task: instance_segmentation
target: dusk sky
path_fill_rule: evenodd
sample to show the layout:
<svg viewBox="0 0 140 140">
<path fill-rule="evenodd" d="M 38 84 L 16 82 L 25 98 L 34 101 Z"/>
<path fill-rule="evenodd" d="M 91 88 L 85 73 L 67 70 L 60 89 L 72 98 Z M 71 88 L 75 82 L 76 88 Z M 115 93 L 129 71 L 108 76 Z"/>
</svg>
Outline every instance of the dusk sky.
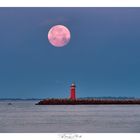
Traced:
<svg viewBox="0 0 140 140">
<path fill-rule="evenodd" d="M 76 91 L 77 97 L 85 97 L 116 96 L 114 97 L 123 96 L 140 97 L 140 8 L 0 8 L 0 98 L 64 98 L 69 97 L 69 88 L 72 82 L 74 81 L 76 85 Z M 71 31 L 71 38 L 69 43 L 65 46 L 60 48 L 52 46 L 47 39 L 49 29 L 53 26 L 58 24 L 66 26 Z"/>
</svg>

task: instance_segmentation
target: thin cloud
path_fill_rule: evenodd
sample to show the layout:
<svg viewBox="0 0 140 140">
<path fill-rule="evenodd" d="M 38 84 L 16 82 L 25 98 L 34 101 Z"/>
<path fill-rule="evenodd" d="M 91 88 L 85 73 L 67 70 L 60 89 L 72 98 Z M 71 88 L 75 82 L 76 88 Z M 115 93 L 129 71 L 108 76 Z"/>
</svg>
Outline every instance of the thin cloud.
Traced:
<svg viewBox="0 0 140 140">
<path fill-rule="evenodd" d="M 63 17 L 59 17 L 57 18 L 49 18 L 45 20 L 40 23 L 41 26 L 50 26 L 56 24 L 62 24 L 69 21 L 67 20 L 69 19 L 67 19 Z"/>
</svg>

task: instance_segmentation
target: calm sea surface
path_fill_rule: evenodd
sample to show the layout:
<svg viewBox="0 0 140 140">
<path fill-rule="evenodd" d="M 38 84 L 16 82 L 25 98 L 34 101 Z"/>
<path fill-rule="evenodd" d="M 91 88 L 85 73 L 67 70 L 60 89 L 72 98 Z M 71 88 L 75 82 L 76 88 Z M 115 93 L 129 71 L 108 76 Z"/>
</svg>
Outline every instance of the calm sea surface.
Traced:
<svg viewBox="0 0 140 140">
<path fill-rule="evenodd" d="M 55 133 L 63 132 L 67 133 L 72 132 L 79 132 L 92 133 L 97 132 L 95 133 L 102 132 L 123 132 L 121 133 L 130 132 L 140 132 L 140 105 L 55 105 L 43 106 L 35 105 L 38 101 L 0 101 L 0 133 L 7 133 L 16 132 L 14 133 L 22 132 L 26 133 L 37 132 L 48 132 L 46 133 L 57 132 Z M 13 104 L 12 105 L 8 105 L 9 102 Z"/>
</svg>

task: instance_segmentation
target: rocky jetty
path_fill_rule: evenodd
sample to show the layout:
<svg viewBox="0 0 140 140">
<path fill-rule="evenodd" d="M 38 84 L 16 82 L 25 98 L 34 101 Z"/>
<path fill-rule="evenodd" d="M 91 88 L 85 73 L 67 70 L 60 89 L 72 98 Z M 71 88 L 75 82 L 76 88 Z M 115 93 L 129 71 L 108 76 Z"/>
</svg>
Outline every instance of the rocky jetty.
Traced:
<svg viewBox="0 0 140 140">
<path fill-rule="evenodd" d="M 76 100 L 68 99 L 45 99 L 40 101 L 35 105 L 114 105 L 112 104 L 116 105 L 114 104 L 119 105 L 123 105 L 132 104 L 134 105 L 139 104 L 140 106 L 140 99 L 74 99 Z"/>
</svg>

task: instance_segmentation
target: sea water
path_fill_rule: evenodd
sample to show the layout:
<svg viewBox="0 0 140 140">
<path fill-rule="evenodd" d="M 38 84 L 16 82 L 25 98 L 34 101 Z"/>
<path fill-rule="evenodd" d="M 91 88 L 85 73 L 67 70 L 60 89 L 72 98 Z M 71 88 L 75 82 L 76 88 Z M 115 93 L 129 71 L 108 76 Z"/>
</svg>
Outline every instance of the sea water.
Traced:
<svg viewBox="0 0 140 140">
<path fill-rule="evenodd" d="M 126 132 L 139 133 L 140 131 L 140 105 L 34 105 L 39 101 L 0 101 L 0 133 L 41 133 L 39 132 L 46 133 L 101 133 L 113 133 L 111 132 L 118 133 L 128 133 Z M 9 102 L 12 103 L 13 104 L 9 104 Z"/>
</svg>

